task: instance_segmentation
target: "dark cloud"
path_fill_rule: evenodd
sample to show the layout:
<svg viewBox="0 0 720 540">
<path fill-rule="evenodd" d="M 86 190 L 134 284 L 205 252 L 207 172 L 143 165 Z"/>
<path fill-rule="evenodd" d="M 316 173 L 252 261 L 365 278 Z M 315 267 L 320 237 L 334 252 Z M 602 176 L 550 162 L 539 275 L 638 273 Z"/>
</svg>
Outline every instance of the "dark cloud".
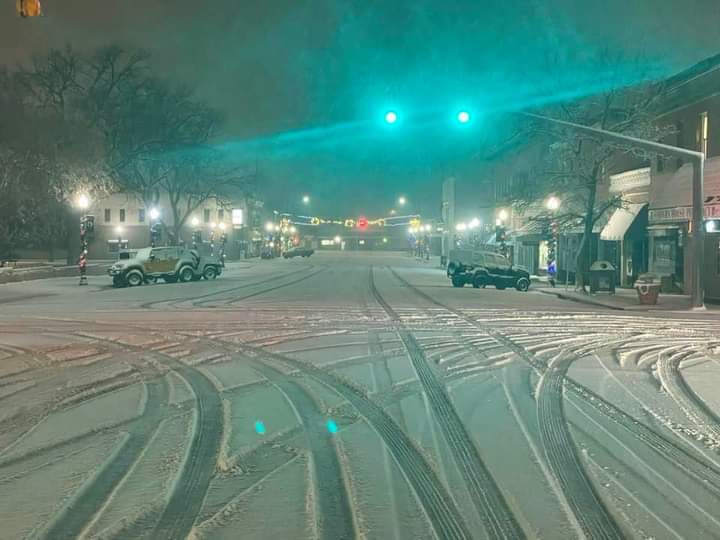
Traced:
<svg viewBox="0 0 720 540">
<path fill-rule="evenodd" d="M 630 67 L 640 55 L 649 74 L 660 77 L 717 52 L 720 5 L 716 0 L 607 0 L 603 2 L 508 0 L 503 2 L 406 0 L 314 0 L 266 0 L 262 2 L 175 0 L 44 0 L 45 16 L 39 20 L 20 20 L 9 13 L 13 3 L 5 3 L 8 13 L 0 14 L 0 62 L 26 61 L 30 55 L 70 42 L 80 50 L 114 42 L 150 49 L 159 72 L 195 86 L 199 95 L 225 111 L 228 120 L 225 144 L 236 149 L 239 157 L 258 159 L 268 194 L 277 205 L 310 191 L 319 211 L 375 213 L 387 209 L 399 191 L 415 197 L 438 192 L 439 177 L 450 171 L 463 171 L 467 181 L 477 181 L 471 159 L 484 136 L 478 126 L 462 134 L 442 121 L 451 109 L 467 105 L 479 110 L 551 97 L 559 92 L 582 93 L 603 85 L 602 75 L 588 61 L 600 51 L 622 52 Z M 389 133 L 376 122 L 385 106 L 415 115 L 414 128 L 398 126 L 402 133 Z M 436 211 L 436 202 L 428 200 L 424 210 Z M 423 114 L 437 119 L 434 123 L 424 123 Z M 637 75 L 628 69 L 628 81 Z"/>
</svg>

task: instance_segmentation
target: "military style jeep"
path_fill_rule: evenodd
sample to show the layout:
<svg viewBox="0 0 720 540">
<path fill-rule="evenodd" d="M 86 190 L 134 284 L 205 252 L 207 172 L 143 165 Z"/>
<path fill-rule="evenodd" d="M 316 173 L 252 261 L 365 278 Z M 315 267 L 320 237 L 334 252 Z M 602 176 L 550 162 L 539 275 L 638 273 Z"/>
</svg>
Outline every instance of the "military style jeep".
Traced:
<svg viewBox="0 0 720 540">
<path fill-rule="evenodd" d="M 132 286 L 137 286 L 145 283 L 154 282 L 161 277 L 166 283 L 186 282 L 203 278 L 214 279 L 222 272 L 223 264 L 219 258 L 211 254 L 201 255 L 195 250 L 188 249 L 178 246 L 171 247 L 150 247 L 138 249 L 134 252 L 126 252 L 127 258 L 122 258 L 110 267 L 108 273 L 113 279 L 113 285 L 117 287 Z"/>
</svg>

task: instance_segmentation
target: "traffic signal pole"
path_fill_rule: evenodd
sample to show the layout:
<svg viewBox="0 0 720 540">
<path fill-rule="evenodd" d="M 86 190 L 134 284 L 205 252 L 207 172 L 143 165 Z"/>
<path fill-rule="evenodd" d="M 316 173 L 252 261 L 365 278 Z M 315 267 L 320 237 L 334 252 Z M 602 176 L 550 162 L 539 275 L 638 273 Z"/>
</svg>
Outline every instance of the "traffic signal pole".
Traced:
<svg viewBox="0 0 720 540">
<path fill-rule="evenodd" d="M 541 122 L 560 126 L 583 133 L 595 136 L 602 140 L 621 144 L 626 147 L 643 149 L 656 153 L 680 158 L 689 161 L 693 167 L 692 190 L 692 220 L 691 218 L 693 255 L 691 259 L 691 277 L 692 285 L 690 293 L 692 309 L 704 309 L 704 299 L 705 291 L 703 274 L 705 230 L 704 225 L 704 197 L 703 193 L 704 175 L 704 153 L 633 137 L 609 131 L 526 112 L 517 112 L 520 116 Z"/>
</svg>

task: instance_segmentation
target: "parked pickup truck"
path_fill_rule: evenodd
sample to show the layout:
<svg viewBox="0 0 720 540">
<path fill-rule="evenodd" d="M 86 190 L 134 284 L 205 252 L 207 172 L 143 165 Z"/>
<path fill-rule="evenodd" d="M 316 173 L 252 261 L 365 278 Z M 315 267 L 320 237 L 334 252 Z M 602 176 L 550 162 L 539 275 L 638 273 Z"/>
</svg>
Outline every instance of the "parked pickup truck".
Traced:
<svg viewBox="0 0 720 540">
<path fill-rule="evenodd" d="M 168 283 L 195 281 L 204 278 L 209 280 L 214 279 L 222 273 L 224 265 L 220 257 L 212 251 L 208 251 L 202 246 L 198 249 L 189 249 L 179 246 L 168 247 L 147 247 L 121 253 L 118 261 L 109 268 L 108 273 L 113 278 L 113 285 L 117 287 L 136 286 L 157 281 L 159 277 Z"/>
<path fill-rule="evenodd" d="M 471 250 L 452 250 L 450 254 L 447 270 L 447 274 L 454 287 L 462 287 L 466 284 L 472 284 L 474 288 L 484 287 L 491 285 L 500 290 L 513 287 L 519 291 L 527 291 L 530 286 L 530 274 L 525 268 L 512 265 L 508 259 L 502 255 L 491 251 Z"/>
</svg>

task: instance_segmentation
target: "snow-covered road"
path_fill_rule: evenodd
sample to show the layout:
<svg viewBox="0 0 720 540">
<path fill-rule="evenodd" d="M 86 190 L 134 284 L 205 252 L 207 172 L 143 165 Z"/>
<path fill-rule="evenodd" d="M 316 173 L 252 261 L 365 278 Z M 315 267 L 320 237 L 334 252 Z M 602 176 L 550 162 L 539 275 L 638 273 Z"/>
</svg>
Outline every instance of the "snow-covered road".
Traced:
<svg viewBox="0 0 720 540">
<path fill-rule="evenodd" d="M 441 270 L 398 254 L 317 254 L 308 260 L 257 261 L 232 267 L 218 280 L 112 289 L 107 278 L 91 276 L 88 288 L 65 278 L 0 286 L 0 538 L 248 538 L 398 539 L 435 538 L 720 538 L 720 320 L 718 312 L 623 314 L 531 292 L 452 288 Z"/>
</svg>

